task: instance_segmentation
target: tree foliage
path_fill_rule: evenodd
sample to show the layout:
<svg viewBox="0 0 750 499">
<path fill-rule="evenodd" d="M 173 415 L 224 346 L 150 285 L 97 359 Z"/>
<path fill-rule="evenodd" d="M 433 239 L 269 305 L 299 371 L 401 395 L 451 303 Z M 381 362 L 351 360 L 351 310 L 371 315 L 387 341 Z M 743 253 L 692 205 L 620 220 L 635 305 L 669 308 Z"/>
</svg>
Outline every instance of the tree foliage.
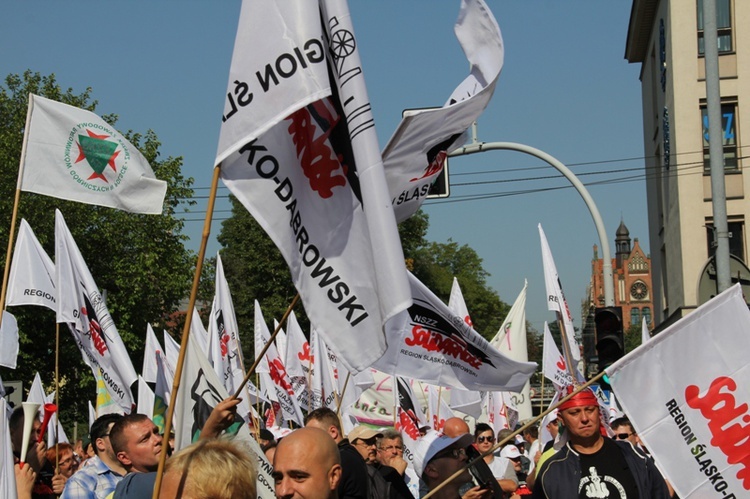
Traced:
<svg viewBox="0 0 750 499">
<path fill-rule="evenodd" d="M 54 213 L 56 208 L 61 211 L 100 290 L 106 294 L 107 306 L 138 371 L 140 367 L 147 321 L 162 328 L 180 301 L 189 291 L 195 257 L 184 247 L 183 221 L 176 215 L 192 197 L 192 179 L 182 176 L 182 158 L 159 159 L 160 143 L 155 133 L 150 130 L 143 134 L 130 131 L 123 134 L 149 161 L 157 178 L 167 181 L 168 187 L 162 215 L 137 215 L 109 208 L 82 204 L 25 192 L 20 195 L 18 218 L 26 219 L 49 256 L 54 258 Z M 5 222 L 0 225 L 0 241 L 7 247 L 29 95 L 31 93 L 93 111 L 97 105 L 90 87 L 81 93 L 61 89 L 54 75 L 46 76 L 28 71 L 21 75 L 9 75 L 0 89 L 0 214 Z M 55 366 L 55 315 L 44 307 L 14 307 L 11 311 L 19 320 L 20 350 L 17 371 L 0 370 L 3 379 L 20 379 L 28 386 L 37 370 L 49 391 L 53 385 Z M 95 387 L 90 369 L 86 366 L 64 325 L 60 330 L 61 420 L 66 424 L 72 420 L 87 421 L 87 401 L 95 399 Z M 114 127 L 118 116 L 101 116 Z"/>
</svg>

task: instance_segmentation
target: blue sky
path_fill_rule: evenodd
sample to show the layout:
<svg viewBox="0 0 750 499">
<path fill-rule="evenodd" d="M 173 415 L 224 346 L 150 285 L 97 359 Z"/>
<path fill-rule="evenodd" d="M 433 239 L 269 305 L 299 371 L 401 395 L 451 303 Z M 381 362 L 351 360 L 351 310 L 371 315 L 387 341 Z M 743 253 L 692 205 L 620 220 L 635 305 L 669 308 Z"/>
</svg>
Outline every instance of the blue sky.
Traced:
<svg viewBox="0 0 750 499">
<path fill-rule="evenodd" d="M 194 177 L 199 197 L 208 193 L 241 0 L 186 0 L 99 2 L 49 2 L 31 1 L 5 3 L 0 21 L 0 76 L 31 70 L 45 74 L 54 73 L 62 87 L 81 91 L 92 86 L 98 114 L 117 113 L 119 130 L 155 131 L 162 142 L 162 156 L 183 156 L 185 174 Z M 622 218 L 649 254 L 647 227 L 639 66 L 626 63 L 624 53 L 631 1 L 578 0 L 566 2 L 534 0 L 487 0 L 502 31 L 505 44 L 505 63 L 494 97 L 478 123 L 478 140 L 518 142 L 541 149 L 568 165 L 586 184 L 603 217 L 614 257 L 614 233 Z M 592 246 L 599 243 L 590 214 L 576 191 L 551 166 L 516 152 L 489 152 L 451 160 L 452 199 L 425 205 L 431 224 L 429 238 L 443 243 L 450 239 L 475 248 L 491 275 L 488 281 L 504 301 L 512 303 L 528 278 L 527 318 L 540 332 L 545 320 L 555 320 L 546 307 L 538 223 L 544 227 L 576 325 L 580 326 L 579 310 L 591 272 Z M 406 108 L 441 106 L 469 70 L 452 29 L 459 9 L 459 0 L 349 0 L 382 149 Z M 198 250 L 205 208 L 205 199 L 187 217 L 186 232 L 192 237 L 191 248 Z M 227 189 L 221 188 L 214 218 L 209 255 L 216 253 L 220 219 L 228 217 Z"/>
</svg>

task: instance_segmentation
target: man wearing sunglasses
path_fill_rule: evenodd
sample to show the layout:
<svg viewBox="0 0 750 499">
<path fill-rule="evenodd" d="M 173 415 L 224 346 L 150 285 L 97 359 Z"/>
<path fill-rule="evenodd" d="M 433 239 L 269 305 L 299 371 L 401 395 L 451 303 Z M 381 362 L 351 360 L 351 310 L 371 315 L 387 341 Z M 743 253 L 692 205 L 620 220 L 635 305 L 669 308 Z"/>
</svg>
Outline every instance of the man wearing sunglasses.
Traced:
<svg viewBox="0 0 750 499">
<path fill-rule="evenodd" d="M 559 417 L 563 426 L 562 432 L 567 442 L 555 455 L 545 461 L 538 470 L 533 489 L 533 498 L 599 498 L 606 497 L 612 499 L 665 499 L 669 497 L 669 492 L 652 459 L 637 451 L 629 441 L 608 439 L 602 435 L 598 401 L 593 392 L 588 388 L 578 393 L 559 406 Z"/>
<path fill-rule="evenodd" d="M 632 425 L 627 417 L 622 417 L 614 420 L 610 423 L 610 427 L 614 434 L 613 439 L 627 440 L 636 446 L 640 446 L 641 443 Z"/>
<path fill-rule="evenodd" d="M 455 473 L 463 469 L 462 473 L 456 478 L 446 484 L 431 497 L 438 499 L 458 499 L 462 497 L 460 491 L 461 487 L 472 480 L 471 474 L 465 466 L 467 462 L 466 448 L 472 443 L 472 434 L 466 433 L 456 437 L 449 437 L 430 430 L 417 443 L 414 459 L 414 466 L 415 470 L 425 483 L 430 491 L 436 488 Z M 468 490 L 464 495 L 463 499 L 490 499 L 492 490 L 479 485 Z"/>
</svg>

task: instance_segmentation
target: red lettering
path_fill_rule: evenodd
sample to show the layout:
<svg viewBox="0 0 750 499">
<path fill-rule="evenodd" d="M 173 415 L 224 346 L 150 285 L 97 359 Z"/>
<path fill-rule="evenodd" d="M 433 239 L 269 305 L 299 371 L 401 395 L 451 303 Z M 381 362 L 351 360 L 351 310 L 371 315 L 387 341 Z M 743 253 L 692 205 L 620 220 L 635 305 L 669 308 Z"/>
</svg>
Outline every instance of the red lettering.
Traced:
<svg viewBox="0 0 750 499">
<path fill-rule="evenodd" d="M 411 182 L 434 175 L 438 173 L 442 170 L 445 160 L 447 157 L 447 152 L 443 150 L 438 153 L 435 158 L 428 166 L 421 177 L 414 178 L 410 180 Z"/>
<path fill-rule="evenodd" d="M 713 381 L 704 396 L 700 397 L 700 387 L 690 384 L 685 390 L 686 402 L 691 408 L 699 410 L 702 416 L 708 420 L 708 427 L 712 435 L 711 444 L 719 448 L 727 457 L 729 464 L 742 464 L 743 468 L 735 475 L 743 482 L 743 486 L 746 490 L 750 490 L 750 426 L 741 422 L 750 423 L 750 417 L 747 402 L 737 406 L 733 393 L 737 387 L 736 382 L 730 377 L 720 376 Z"/>
<path fill-rule="evenodd" d="M 274 383 L 285 390 L 290 395 L 294 395 L 294 392 L 290 384 L 287 380 L 287 373 L 283 364 L 280 359 L 276 358 L 269 362 L 269 373 Z"/>
<path fill-rule="evenodd" d="M 103 338 L 101 328 L 97 322 L 93 320 L 89 322 L 89 332 L 93 343 L 96 350 L 103 356 L 107 350 L 107 345 Z"/>
<path fill-rule="evenodd" d="M 405 339 L 405 343 L 409 346 L 419 346 L 430 352 L 438 352 L 462 361 L 477 369 L 481 367 L 481 360 L 475 356 L 463 345 L 453 338 L 445 337 L 442 334 L 423 329 L 418 324 L 412 327 L 412 337 Z"/>
<path fill-rule="evenodd" d="M 328 126 L 316 139 L 315 135 L 318 128 L 314 124 L 308 109 L 304 108 L 292 114 L 288 119 L 290 123 L 288 129 L 296 148 L 297 155 L 304 173 L 310 183 L 310 187 L 322 197 L 326 199 L 332 196 L 334 187 L 346 185 L 346 178 L 343 173 L 335 174 L 339 169 L 345 172 L 346 166 L 341 164 L 341 158 L 335 157 L 328 143 L 329 134 L 340 120 L 340 116 L 334 116 L 331 110 L 319 101 L 314 104 L 315 110 L 322 118 L 328 120 Z"/>
<path fill-rule="evenodd" d="M 556 365 L 557 365 L 558 369 L 563 370 L 563 371 L 566 370 L 566 364 L 563 357 L 561 355 L 560 357 Z"/>
<path fill-rule="evenodd" d="M 303 346 L 303 351 L 300 353 L 298 353 L 298 357 L 300 361 L 306 361 L 313 362 L 314 356 L 311 355 L 310 346 L 308 342 L 305 342 Z"/>
</svg>

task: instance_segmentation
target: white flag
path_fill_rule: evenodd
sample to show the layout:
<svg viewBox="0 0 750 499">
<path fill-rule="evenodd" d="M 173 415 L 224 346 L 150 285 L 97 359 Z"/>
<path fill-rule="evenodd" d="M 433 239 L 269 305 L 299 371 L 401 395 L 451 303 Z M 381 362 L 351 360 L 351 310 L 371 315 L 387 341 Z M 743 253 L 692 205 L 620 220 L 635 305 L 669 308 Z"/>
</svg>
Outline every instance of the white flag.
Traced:
<svg viewBox="0 0 750 499">
<path fill-rule="evenodd" d="M 138 376 L 138 394 L 137 413 L 142 414 L 153 420 L 154 412 L 154 405 L 155 395 L 153 390 L 149 386 L 146 381 L 142 376 Z"/>
<path fill-rule="evenodd" d="M 60 212 L 56 210 L 55 230 L 57 282 L 55 288 L 60 291 L 58 299 L 57 322 L 67 324 L 85 360 L 96 376 L 101 369 L 101 375 L 112 398 L 125 413 L 131 413 L 134 403 L 130 387 L 138 379 L 132 362 L 93 278 Z"/>
<path fill-rule="evenodd" d="M 18 189 L 83 203 L 111 207 L 134 213 L 161 214 L 168 183 L 156 179 L 150 165 L 138 150 L 113 127 L 92 112 L 31 94 L 29 95 L 30 119 L 26 129 L 26 154 L 22 163 Z"/>
<path fill-rule="evenodd" d="M 204 425 L 211 412 L 219 402 L 229 397 L 205 355 L 199 348 L 191 334 L 187 341 L 182 374 L 180 382 L 180 389 L 177 393 L 175 413 L 175 451 L 180 450 L 197 440 Z M 226 430 L 227 434 L 244 442 L 252 438 L 249 433 L 248 427 L 238 414 L 231 426 Z"/>
<path fill-rule="evenodd" d="M 407 310 L 390 320 L 386 328 L 388 339 L 388 352 L 372 366 L 384 372 L 441 386 L 448 386 L 470 390 L 505 390 L 520 391 L 534 370 L 537 364 L 513 361 L 500 353 L 461 319 L 455 316 L 449 308 L 413 275 L 409 274 L 414 304 Z"/>
<path fill-rule="evenodd" d="M 19 226 L 19 231 L 15 246 L 9 275 L 6 302 L 6 306 L 25 305 L 35 305 L 44 306 L 56 312 L 55 270 L 54 263 L 44 250 L 25 219 L 22 219 Z"/>
<path fill-rule="evenodd" d="M 216 162 L 221 164 L 222 180 L 272 238 L 290 267 L 292 278 L 311 320 L 352 373 L 366 370 L 387 348 L 382 329 L 384 322 L 410 304 L 402 249 L 389 196 L 350 16 L 344 2 L 321 2 L 322 13 L 310 2 L 281 3 L 269 0 L 243 2 Z M 337 87 L 336 97 L 332 97 L 328 74 L 329 64 Z M 322 39 L 331 40 L 330 46 L 321 43 Z"/>
<path fill-rule="evenodd" d="M 434 431 L 442 432 L 446 420 L 454 416 L 453 412 L 450 408 L 446 401 L 448 394 L 447 390 L 443 390 L 442 387 L 437 387 L 433 385 L 428 385 L 428 400 L 431 425 Z"/>
<path fill-rule="evenodd" d="M 581 358 L 580 353 L 580 348 L 576 340 L 572 316 L 564 296 L 559 278 L 549 245 L 541 225 L 539 223 L 538 228 L 540 235 L 546 288 L 548 300 L 548 309 L 556 312 L 559 319 L 561 319 L 564 325 L 563 338 L 567 339 L 568 348 L 563 350 L 569 350 L 572 357 L 573 358 L 567 361 L 577 368 L 577 365 Z"/>
<path fill-rule="evenodd" d="M 217 252 L 215 284 L 215 294 L 208 327 L 210 359 L 218 376 L 228 393 L 234 394 L 237 390 L 245 377 L 239 331 L 229 287 L 225 276 L 220 254 Z M 247 397 L 242 397 L 243 399 L 236 412 L 246 419 L 250 412 Z"/>
<path fill-rule="evenodd" d="M 516 299 L 500 328 L 490 343 L 502 353 L 512 359 L 523 362 L 528 361 L 528 353 L 525 308 L 526 304 L 527 282 L 525 282 L 522 290 Z M 530 390 L 530 385 L 528 381 L 521 391 L 512 395 L 518 415 L 519 420 L 524 420 L 532 417 Z"/>
<path fill-rule="evenodd" d="M 313 391 L 313 403 L 315 407 L 327 407 L 336 410 L 337 390 L 336 392 L 338 374 L 336 370 L 335 364 L 331 362 L 331 352 L 328 348 L 325 341 L 316 328 L 312 328 L 310 344 L 313 357 L 312 389 Z"/>
<path fill-rule="evenodd" d="M 543 335 L 543 362 L 542 371 L 544 376 L 552 382 L 558 391 L 565 387 L 573 384 L 573 379 L 568 368 L 564 357 L 559 351 L 549 330 L 547 323 L 545 322 Z"/>
<path fill-rule="evenodd" d="M 642 344 L 646 343 L 651 337 L 650 332 L 648 327 L 648 323 L 645 317 L 642 320 Z"/>
<path fill-rule="evenodd" d="M 89 427 L 89 432 L 91 428 L 91 427 L 97 418 L 96 410 L 91 402 L 92 401 L 88 401 Z"/>
<path fill-rule="evenodd" d="M 516 424 L 519 420 L 518 412 L 513 402 L 510 392 L 489 392 L 487 399 L 487 412 L 490 424 L 496 433 L 503 429 L 511 429 L 515 428 Z"/>
<path fill-rule="evenodd" d="M 450 407 L 455 411 L 459 411 L 469 415 L 477 419 L 481 416 L 483 400 L 483 392 L 459 389 L 450 389 Z"/>
<path fill-rule="evenodd" d="M 163 335 L 165 350 L 166 365 L 174 372 L 176 368 L 178 362 L 181 345 L 164 329 Z M 191 327 L 191 336 L 192 334 L 192 325 Z"/>
<path fill-rule="evenodd" d="M 146 338 L 144 352 L 142 372 L 142 376 L 145 381 L 151 383 L 156 383 L 157 370 L 156 359 L 157 352 L 164 352 L 150 324 L 147 324 Z"/>
<path fill-rule="evenodd" d="M 36 372 L 27 396 L 26 402 L 38 404 L 42 407 L 45 403 L 46 399 L 46 395 L 40 376 L 38 372 Z M 42 417 L 40 412 L 40 419 Z"/>
<path fill-rule="evenodd" d="M 750 344 L 746 339 L 750 326 L 750 314 L 740 285 L 736 284 L 706 303 L 618 361 L 606 370 L 620 406 L 629 417 L 636 431 L 656 460 L 660 469 L 681 498 L 724 497 L 748 497 L 750 493 L 750 457 L 748 433 L 750 390 Z"/>
<path fill-rule="evenodd" d="M 275 391 L 275 397 L 279 404 L 285 420 L 294 421 L 301 426 L 304 425 L 302 413 L 297 402 L 296 397 L 282 360 L 278 353 L 275 345 L 272 341 L 263 359 L 268 367 L 268 372 L 262 374 L 268 374 Z M 264 345 L 270 341 L 270 333 L 263 318 L 257 299 L 255 303 L 256 325 L 261 327 L 255 329 L 255 335 L 260 337 Z M 257 351 L 256 355 L 261 352 Z"/>
<path fill-rule="evenodd" d="M 474 327 L 467 307 L 459 284 L 457 278 L 454 277 L 452 286 L 449 298 L 448 307 L 469 326 Z"/>
<path fill-rule="evenodd" d="M 12 447 L 8 422 L 8 418 L 5 417 L 8 411 L 8 407 L 7 402 L 4 398 L 0 398 L 0 496 L 8 498 L 12 498 L 17 497 L 17 493 L 14 466 L 14 457 L 12 451 Z"/>
<path fill-rule="evenodd" d="M 441 173 L 447 155 L 465 142 L 465 132 L 480 116 L 490 101 L 502 68 L 504 57 L 503 40 L 498 26 L 491 12 L 483 0 L 467 0 L 462 2 L 461 9 L 454 30 L 471 67 L 471 73 L 456 89 L 442 108 L 427 109 L 411 112 L 403 118 L 383 152 L 383 161 L 394 210 L 398 221 L 403 221 L 417 211 L 425 199 L 430 187 Z"/>
<path fill-rule="evenodd" d="M 296 396 L 298 405 L 303 409 L 310 412 L 312 403 L 312 393 L 308 388 L 312 372 L 312 361 L 309 343 L 305 337 L 297 321 L 294 313 L 292 311 L 287 320 L 287 348 L 285 360 L 285 365 L 294 391 Z"/>
<path fill-rule="evenodd" d="M 2 323 L 0 326 L 0 365 L 13 369 L 16 368 L 19 349 L 19 339 L 17 322 L 15 316 L 4 310 L 2 312 Z"/>
</svg>

